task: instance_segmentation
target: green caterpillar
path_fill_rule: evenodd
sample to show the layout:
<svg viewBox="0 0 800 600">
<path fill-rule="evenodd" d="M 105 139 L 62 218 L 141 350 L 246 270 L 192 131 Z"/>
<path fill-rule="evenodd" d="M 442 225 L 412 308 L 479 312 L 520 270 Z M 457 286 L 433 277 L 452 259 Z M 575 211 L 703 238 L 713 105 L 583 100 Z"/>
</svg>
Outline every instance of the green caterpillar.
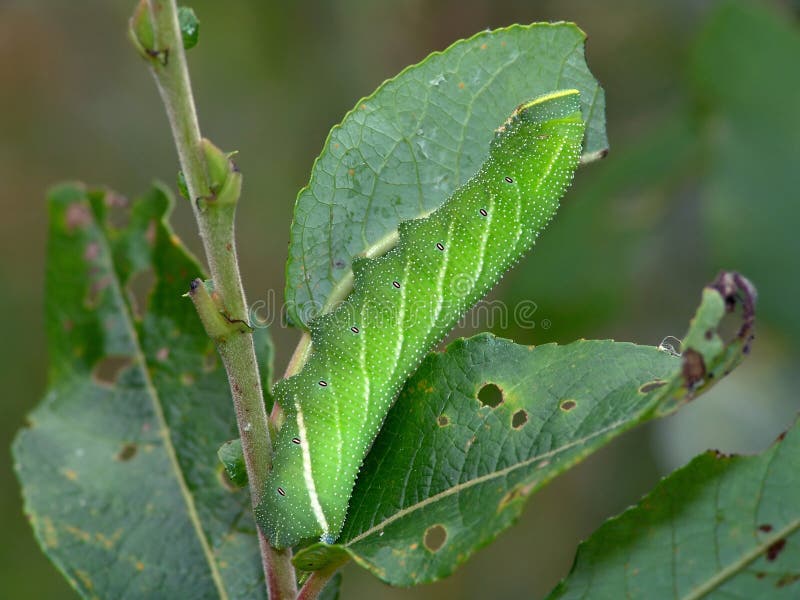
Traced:
<svg viewBox="0 0 800 600">
<path fill-rule="evenodd" d="M 341 532 L 357 472 L 400 388 L 425 355 L 451 329 L 464 312 L 487 293 L 516 261 L 531 247 L 539 233 L 553 217 L 578 165 L 585 128 L 577 90 L 563 90 L 544 95 L 520 106 L 497 131 L 488 158 L 477 174 L 427 217 L 400 223 L 398 245 L 379 258 L 353 260 L 354 290 L 335 310 L 311 321 L 312 354 L 300 373 L 276 384 L 275 396 L 286 415 L 277 437 L 274 463 L 255 517 L 273 546 L 283 548 L 313 537 L 332 544 Z"/>
</svg>

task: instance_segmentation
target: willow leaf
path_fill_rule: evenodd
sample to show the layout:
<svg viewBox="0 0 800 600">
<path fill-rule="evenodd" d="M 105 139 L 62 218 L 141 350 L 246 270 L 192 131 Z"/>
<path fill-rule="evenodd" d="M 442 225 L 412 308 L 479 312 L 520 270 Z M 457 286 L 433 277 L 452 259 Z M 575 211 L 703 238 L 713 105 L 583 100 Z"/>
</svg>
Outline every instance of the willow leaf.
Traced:
<svg viewBox="0 0 800 600">
<path fill-rule="evenodd" d="M 22 485 L 26 512 L 43 550 L 83 597 L 258 598 L 266 595 L 248 493 L 228 486 L 214 454 L 221 443 L 237 434 L 227 381 L 212 346 L 187 300 L 181 297 L 190 280 L 203 274 L 197 262 L 187 253 L 165 222 L 172 200 L 158 187 L 125 210 L 126 200 L 111 192 L 86 189 L 79 185 L 63 185 L 49 194 L 50 226 L 46 292 L 47 327 L 50 362 L 48 393 L 14 443 L 15 467 Z M 148 282 L 148 272 L 153 287 L 144 301 L 133 294 Z M 130 219 L 125 228 L 115 226 L 121 216 Z M 146 313 L 136 316 L 146 303 Z"/>
<path fill-rule="evenodd" d="M 587 126 L 583 162 L 597 159 L 607 151 L 604 92 L 587 68 L 584 56 L 585 34 L 572 23 L 538 23 L 482 32 L 435 53 L 381 85 L 373 94 L 361 100 L 330 133 L 313 167 L 309 185 L 300 191 L 296 202 L 287 264 L 286 301 L 290 320 L 304 327 L 325 308 L 332 295 L 340 300 L 352 280 L 351 258 L 360 254 L 373 255 L 380 252 L 402 221 L 417 218 L 440 206 L 451 193 L 473 175 L 486 158 L 492 133 L 521 101 L 558 89 L 575 88 L 581 92 L 582 110 Z"/>
<path fill-rule="evenodd" d="M 635 507 L 606 523 L 580 546 L 572 572 L 551 594 L 551 598 L 669 598 L 689 600 L 703 598 L 797 598 L 800 593 L 800 487 L 796 478 L 800 469 L 800 428 L 796 425 L 771 447 L 758 456 L 730 456 L 709 450 L 664 480 Z"/>
</svg>

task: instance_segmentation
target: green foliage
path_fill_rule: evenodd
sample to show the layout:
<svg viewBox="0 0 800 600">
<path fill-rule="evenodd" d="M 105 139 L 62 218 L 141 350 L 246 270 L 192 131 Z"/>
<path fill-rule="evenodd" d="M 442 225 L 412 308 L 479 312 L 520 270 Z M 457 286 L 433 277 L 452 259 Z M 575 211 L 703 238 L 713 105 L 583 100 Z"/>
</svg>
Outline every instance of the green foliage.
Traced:
<svg viewBox="0 0 800 600">
<path fill-rule="evenodd" d="M 635 507 L 606 523 L 580 546 L 572 572 L 552 594 L 551 598 L 687 598 L 797 598 L 800 584 L 800 488 L 797 484 L 797 474 L 800 470 L 800 426 L 796 425 L 770 448 L 758 456 L 729 456 L 710 450 L 665 479 Z"/>
<path fill-rule="evenodd" d="M 287 267 L 286 300 L 291 321 L 305 327 L 311 318 L 328 308 L 331 294 L 340 301 L 351 280 L 351 258 L 377 251 L 402 221 L 417 218 L 437 208 L 485 162 L 492 133 L 518 103 L 556 89 L 576 88 L 581 92 L 582 108 L 587 127 L 583 160 L 592 161 L 606 152 L 604 93 L 586 66 L 583 47 L 585 36 L 575 25 L 541 23 L 483 32 L 459 42 L 400 73 L 362 101 L 333 128 L 313 169 L 309 185 L 301 191 L 296 202 Z"/>
<path fill-rule="evenodd" d="M 172 202 L 160 187 L 131 203 L 128 225 L 120 228 L 114 224 L 128 201 L 114 193 L 67 184 L 51 191 L 46 310 L 50 360 L 48 394 L 14 444 L 17 474 L 22 482 L 26 513 L 44 550 L 83 597 L 136 597 L 251 598 L 263 596 L 263 577 L 247 491 L 233 490 L 225 481 L 214 455 L 221 443 L 237 435 L 227 380 L 211 343 L 184 297 L 189 281 L 203 272 L 165 223 Z M 140 293 L 149 276 L 155 278 L 148 296 Z"/>
<path fill-rule="evenodd" d="M 172 200 L 159 187 L 131 204 L 112 192 L 65 184 L 51 193 L 46 307 L 50 365 L 47 395 L 13 446 L 27 514 L 43 549 L 83 597 L 265 598 L 264 579 L 240 443 L 237 434 L 227 379 L 214 349 L 182 293 L 203 272 L 166 224 Z M 294 562 L 300 570 L 329 572 L 351 559 L 391 585 L 412 585 L 444 578 L 516 520 L 529 496 L 593 452 L 638 424 L 672 413 L 735 369 L 752 340 L 754 289 L 744 278 L 728 272 L 707 287 L 678 356 L 659 349 L 605 340 L 527 347 L 487 335 L 454 342 L 442 353 L 429 355 L 405 385 L 366 458 L 338 545 L 315 544 L 299 550 Z M 716 258 L 756 271 L 770 320 L 800 334 L 790 301 L 800 282 L 793 229 L 797 204 L 786 194 L 800 185 L 793 161 L 800 140 L 795 115 L 800 89 L 794 58 L 800 49 L 797 30 L 753 5 L 727 4 L 716 11 L 691 52 L 690 101 L 594 180 L 581 209 L 566 217 L 580 243 L 566 243 L 536 265 L 545 284 L 526 276 L 535 292 L 557 300 L 565 320 L 580 327 L 581 302 L 591 299 L 596 320 L 622 314 L 646 228 L 638 225 L 620 243 L 604 244 L 620 213 L 599 201 L 637 186 L 666 187 L 703 172 L 703 226 L 712 233 Z M 604 94 L 583 61 L 584 34 L 572 24 L 516 26 L 480 33 L 405 70 L 358 104 L 332 131 L 296 206 L 286 283 L 290 319 L 303 327 L 347 296 L 356 271 L 391 246 L 399 223 L 433 211 L 484 162 L 491 131 L 519 100 L 558 88 L 578 87 L 587 131 L 582 161 L 596 160 L 606 149 Z M 705 454 L 664 481 L 639 505 L 603 526 L 581 547 L 572 573 L 553 593 L 554 597 L 698 597 L 705 593 L 751 597 L 793 597 L 798 584 L 798 426 L 784 440 L 755 458 Z M 237 199 L 241 176 L 221 151 L 203 141 L 218 159 L 211 173 L 218 200 Z M 168 54 L 154 47 L 153 26 L 141 3 L 131 22 L 131 35 L 145 57 L 166 64 Z M 254 339 L 263 388 L 271 388 L 273 349 L 267 329 L 255 328 Z M 191 9 L 180 9 L 184 47 L 197 44 L 198 22 Z M 720 324 L 738 303 L 743 323 L 729 340 L 720 335 Z M 600 264 L 605 268 L 570 278 L 564 266 Z M 341 575 L 326 585 L 320 598 L 338 598 Z M 323 420 L 314 442 L 332 446 L 335 429 L 326 433 Z"/>
<path fill-rule="evenodd" d="M 195 316 L 182 309 L 184 282 L 203 274 L 164 222 L 170 199 L 158 188 L 132 204 L 129 223 L 123 229 L 111 224 L 109 212 L 125 201 L 113 193 L 66 186 L 51 193 L 51 233 L 48 278 L 48 327 L 52 351 L 50 392 L 14 445 L 18 472 L 24 485 L 26 509 L 43 548 L 83 596 L 116 596 L 123 582 L 130 594 L 152 595 L 154 580 L 165 594 L 190 592 L 198 597 L 250 597 L 262 589 L 258 553 L 246 492 L 232 490 L 210 457 L 221 440 L 235 432 L 224 375 Z M 532 349 L 487 336 L 454 343 L 445 354 L 432 354 L 408 383 L 367 460 L 355 494 L 341 546 L 310 548 L 296 557 L 302 569 L 352 557 L 387 581 L 409 585 L 444 576 L 516 519 L 525 498 L 593 450 L 635 424 L 675 408 L 686 399 L 686 363 L 656 349 L 604 341 Z M 727 345 L 705 332 L 716 327 L 731 299 L 742 293 L 725 276 L 706 291 L 683 352 L 698 351 L 705 365 L 735 365 L 748 338 L 745 333 Z M 143 316 L 139 317 L 132 283 L 150 267 L 156 279 Z M 479 391 L 488 381 L 503 389 L 503 402 L 495 407 L 480 405 Z"/>
<path fill-rule="evenodd" d="M 749 329 L 725 344 L 716 334 L 732 292 L 719 285 L 727 275 L 704 290 L 703 301 L 686 336 L 683 359 L 656 348 L 609 341 L 580 341 L 564 346 L 527 347 L 486 335 L 452 343 L 443 354 L 431 354 L 409 381 L 387 419 L 360 473 L 340 545 L 318 544 L 296 554 L 295 563 L 302 569 L 317 569 L 352 558 L 389 584 L 404 585 L 432 582 L 451 573 L 475 551 L 489 542 L 516 520 L 526 499 L 553 479 L 602 446 L 634 426 L 672 412 L 722 377 L 722 372 L 705 372 L 699 380 L 692 370 L 694 364 L 722 365 L 726 371 L 739 362 L 749 340 Z M 481 390 L 491 384 L 502 391 L 502 403 L 492 406 L 480 402 Z"/>
</svg>

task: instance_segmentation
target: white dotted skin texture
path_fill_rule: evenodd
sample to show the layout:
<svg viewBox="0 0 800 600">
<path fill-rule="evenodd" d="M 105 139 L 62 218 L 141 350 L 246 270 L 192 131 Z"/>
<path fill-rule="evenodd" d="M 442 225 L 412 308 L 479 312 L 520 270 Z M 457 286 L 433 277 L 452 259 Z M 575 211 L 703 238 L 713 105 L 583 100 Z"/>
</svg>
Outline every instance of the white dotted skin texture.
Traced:
<svg viewBox="0 0 800 600">
<path fill-rule="evenodd" d="M 553 92 L 520 106 L 497 131 L 488 158 L 477 174 L 460 188 L 437 210 L 424 218 L 400 223 L 398 245 L 379 258 L 353 260 L 354 290 L 337 309 L 311 322 L 312 354 L 300 373 L 276 384 L 275 397 L 285 412 L 285 421 L 277 437 L 273 466 L 255 517 L 273 546 L 283 548 L 313 537 L 332 544 L 342 529 L 351 492 L 361 465 L 403 383 L 418 366 L 425 354 L 451 330 L 462 314 L 484 296 L 530 248 L 556 212 L 560 199 L 570 184 L 579 161 L 585 125 L 581 116 L 577 89 Z"/>
</svg>

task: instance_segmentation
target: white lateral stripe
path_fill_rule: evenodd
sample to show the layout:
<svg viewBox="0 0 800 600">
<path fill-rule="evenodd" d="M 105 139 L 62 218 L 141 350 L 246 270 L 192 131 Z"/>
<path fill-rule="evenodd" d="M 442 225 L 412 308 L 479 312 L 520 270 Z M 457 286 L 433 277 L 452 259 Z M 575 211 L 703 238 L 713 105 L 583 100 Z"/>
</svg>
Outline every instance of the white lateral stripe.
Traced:
<svg viewBox="0 0 800 600">
<path fill-rule="evenodd" d="M 447 272 L 449 261 L 450 244 L 452 239 L 453 228 L 455 224 L 455 218 L 451 218 L 447 234 L 445 241 L 447 244 L 443 252 L 443 260 L 437 280 L 437 300 L 433 322 L 435 324 L 440 316 L 444 299 L 443 294 L 444 280 Z"/>
<path fill-rule="evenodd" d="M 483 270 L 485 255 L 494 212 L 494 196 L 491 192 L 487 190 L 487 194 L 489 198 L 487 214 L 485 218 L 485 226 L 481 236 L 481 241 L 479 257 L 476 270 L 473 279 L 473 288 L 475 288 Z"/>
<path fill-rule="evenodd" d="M 406 293 L 409 282 L 410 261 L 408 259 L 404 266 L 402 286 L 400 290 L 400 304 L 398 312 L 397 325 L 397 342 L 395 347 L 394 360 L 394 364 L 391 373 L 394 374 L 400 359 L 404 342 L 404 330 L 406 307 Z"/>
<path fill-rule="evenodd" d="M 362 331 L 359 357 L 360 359 L 360 367 L 362 372 L 364 383 L 364 404 L 363 419 L 361 425 L 360 432 L 364 431 L 369 416 L 371 393 L 371 385 L 366 363 L 367 337 L 369 330 Z M 364 321 L 363 315 L 364 309 L 362 304 L 360 313 L 361 321 Z"/>
<path fill-rule="evenodd" d="M 329 534 L 329 527 L 325 516 L 319 501 L 312 473 L 311 458 L 302 410 L 299 403 L 295 402 L 298 430 L 301 443 L 303 466 L 303 473 L 313 512 L 318 523 L 322 529 L 324 534 Z"/>
</svg>

